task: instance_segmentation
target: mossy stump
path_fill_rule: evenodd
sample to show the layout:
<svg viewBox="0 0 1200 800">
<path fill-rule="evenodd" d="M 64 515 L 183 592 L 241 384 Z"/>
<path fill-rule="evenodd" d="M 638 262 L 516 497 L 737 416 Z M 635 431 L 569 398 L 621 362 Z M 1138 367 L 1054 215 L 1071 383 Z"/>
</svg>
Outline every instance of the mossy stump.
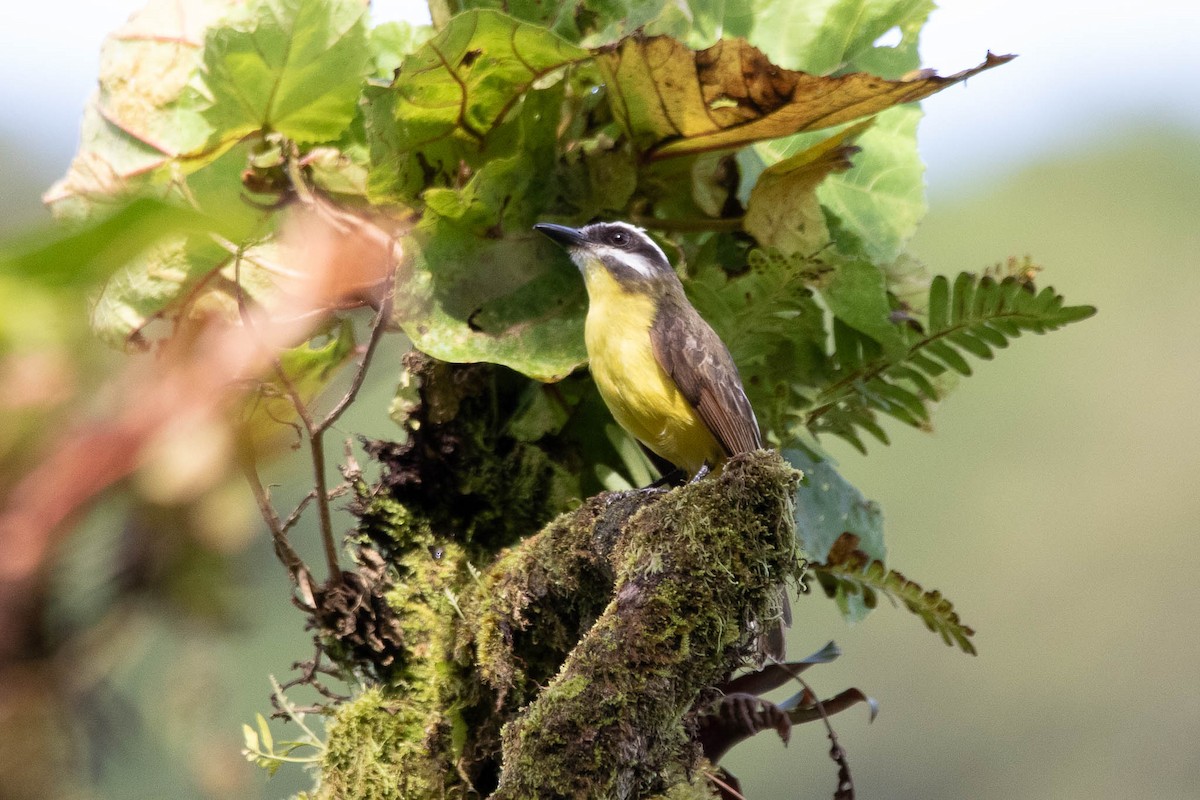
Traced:
<svg viewBox="0 0 1200 800">
<path fill-rule="evenodd" d="M 495 800 L 549 800 L 553 798 L 645 798 L 696 786 L 696 773 L 705 763 L 685 721 L 703 692 L 754 655 L 756 638 L 779 617 L 779 584 L 795 573 L 797 564 L 791 503 L 799 475 L 775 453 L 761 451 L 732 458 L 719 475 L 655 497 L 625 522 L 607 554 L 615 581 L 607 607 L 567 657 L 557 675 L 503 731 L 503 769 Z"/>
<path fill-rule="evenodd" d="M 368 519 L 384 533 L 391 519 L 406 546 L 390 548 L 400 580 L 386 596 L 400 622 L 403 651 L 382 683 L 339 708 L 330 726 L 317 797 L 398 799 L 492 797 L 502 800 L 568 798 L 650 800 L 697 800 L 714 796 L 706 776 L 711 769 L 697 741 L 695 715 L 706 707 L 714 686 L 742 664 L 759 657 L 760 636 L 780 618 L 780 585 L 798 572 L 792 501 L 799 476 L 777 453 L 761 451 L 732 458 L 718 475 L 663 493 L 601 493 L 495 556 L 483 573 L 475 572 L 466 548 L 447 540 L 433 550 L 428 525 L 418 526 L 389 499 L 378 498 Z"/>
</svg>

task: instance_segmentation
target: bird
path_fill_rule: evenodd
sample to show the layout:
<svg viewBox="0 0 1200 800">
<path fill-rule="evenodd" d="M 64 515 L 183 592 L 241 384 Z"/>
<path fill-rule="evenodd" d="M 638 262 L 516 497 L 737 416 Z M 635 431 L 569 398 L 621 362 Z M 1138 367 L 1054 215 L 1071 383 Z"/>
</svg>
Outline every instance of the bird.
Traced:
<svg viewBox="0 0 1200 800">
<path fill-rule="evenodd" d="M 592 223 L 579 228 L 541 221 L 533 228 L 562 246 L 582 273 L 589 301 L 585 325 L 585 344 L 592 376 L 600 395 L 618 424 L 647 448 L 695 479 L 719 468 L 729 456 L 762 448 L 761 432 L 734 361 L 724 342 L 687 299 L 681 282 L 663 251 L 643 229 L 620 221 Z"/>
<path fill-rule="evenodd" d="M 583 275 L 589 301 L 585 325 L 585 342 L 591 372 L 599 393 L 618 424 L 649 449 L 697 480 L 712 470 L 719 470 L 727 457 L 763 448 L 761 433 L 734 360 L 724 342 L 687 299 L 681 282 L 662 250 L 643 229 L 623 222 L 595 222 L 579 229 L 542 221 L 533 228 L 563 246 Z M 785 586 L 777 586 L 780 617 L 760 630 L 756 639 L 761 653 L 780 662 L 785 656 L 784 629 L 792 623 L 790 605 Z"/>
</svg>

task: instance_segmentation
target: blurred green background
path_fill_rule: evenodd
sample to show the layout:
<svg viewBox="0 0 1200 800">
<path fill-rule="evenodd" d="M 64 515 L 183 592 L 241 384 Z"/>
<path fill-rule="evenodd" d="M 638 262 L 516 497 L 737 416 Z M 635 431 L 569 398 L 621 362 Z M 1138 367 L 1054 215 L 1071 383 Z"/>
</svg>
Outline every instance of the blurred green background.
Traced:
<svg viewBox="0 0 1200 800">
<path fill-rule="evenodd" d="M 862 624 L 848 629 L 823 597 L 799 599 L 790 650 L 803 655 L 833 637 L 845 651 L 838 663 L 809 673 L 822 695 L 855 685 L 880 700 L 882 714 L 871 726 L 857 709 L 835 720 L 861 798 L 1195 798 L 1200 791 L 1200 637 L 1193 574 L 1199 561 L 1200 420 L 1195 412 L 1200 370 L 1200 100 L 1178 81 L 1175 41 L 1200 30 L 1200 16 L 1166 0 L 1098 27 L 1091 4 L 951 4 L 935 14 L 926 38 L 926 62 L 948 71 L 967 65 L 986 47 L 1023 53 L 1013 65 L 930 101 L 921 140 L 930 167 L 931 211 L 912 248 L 936 272 L 955 274 L 1026 254 L 1045 267 L 1039 282 L 1055 285 L 1072 302 L 1098 305 L 1097 317 L 1049 336 L 1023 338 L 970 379 L 937 411 L 933 435 L 889 426 L 894 445 L 862 455 L 838 450 L 843 473 L 884 507 L 891 567 L 947 595 L 977 632 L 978 658 L 947 648 L 908 613 L 883 607 Z M 81 798 L 283 798 L 309 783 L 299 768 L 286 767 L 272 780 L 240 758 L 240 724 L 269 709 L 267 674 L 285 677 L 292 662 L 310 655 L 300 615 L 286 603 L 287 583 L 261 530 L 232 562 L 231 615 L 218 625 L 151 602 L 128 609 L 135 623 L 78 668 L 87 687 L 71 705 L 90 729 L 74 724 Z M 40 217 L 36 196 L 66 168 L 83 97 L 30 55 L 67 35 L 37 22 L 30 8 L 17 10 L 0 49 L 23 60 L 1 83 L 5 106 L 22 110 L 0 121 L 0 230 L 11 232 Z M 766 735 L 734 751 L 727 761 L 752 800 L 829 797 L 837 775 L 820 727 L 796 729 L 788 749 Z M 59 579 L 67 612 L 94 605 L 106 589 L 88 564 L 110 557 L 122 508 L 116 501 L 98 510 L 68 546 L 70 558 Z M 396 355 L 384 353 L 356 410 L 339 424 L 339 434 L 395 435 L 384 413 L 395 378 Z M 87 23 L 103 8 L 112 16 L 57 59 L 83 64 L 79 87 L 93 82 L 98 42 L 137 2 L 80 4 Z M 22 100 L 40 87 L 44 104 Z"/>
</svg>

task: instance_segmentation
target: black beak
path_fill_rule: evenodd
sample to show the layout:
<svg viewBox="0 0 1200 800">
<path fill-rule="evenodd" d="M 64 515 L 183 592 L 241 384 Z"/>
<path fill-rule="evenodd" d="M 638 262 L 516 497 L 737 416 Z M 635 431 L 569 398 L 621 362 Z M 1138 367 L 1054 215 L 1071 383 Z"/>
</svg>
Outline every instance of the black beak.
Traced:
<svg viewBox="0 0 1200 800">
<path fill-rule="evenodd" d="M 569 250 L 585 245 L 586 241 L 577 229 L 553 223 L 536 223 L 533 228 Z"/>
</svg>

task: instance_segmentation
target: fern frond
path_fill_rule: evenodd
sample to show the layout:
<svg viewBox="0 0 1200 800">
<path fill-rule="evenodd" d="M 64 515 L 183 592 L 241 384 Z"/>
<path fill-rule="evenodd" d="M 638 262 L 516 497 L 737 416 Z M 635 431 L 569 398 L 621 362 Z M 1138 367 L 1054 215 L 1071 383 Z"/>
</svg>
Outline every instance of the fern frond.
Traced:
<svg viewBox="0 0 1200 800">
<path fill-rule="evenodd" d="M 938 633 L 948 646 L 956 645 L 967 654 L 976 655 L 976 649 L 969 637 L 974 636 L 974 630 L 962 623 L 951 602 L 935 590 L 927 591 L 895 570 L 889 570 L 882 562 L 872 559 L 857 548 L 858 537 L 848 533 L 842 535 L 830 552 L 825 564 L 810 564 L 809 572 L 816 575 L 827 595 L 838 600 L 839 604 L 845 604 L 851 595 L 861 595 L 866 606 L 872 609 L 877 603 L 877 595 L 881 594 L 920 617 L 931 631 Z"/>
<path fill-rule="evenodd" d="M 1094 306 L 1065 306 L 1063 297 L 1050 287 L 1037 291 L 1027 275 L 1011 275 L 998 280 L 991 275 L 978 276 L 963 272 L 951 283 L 944 275 L 934 278 L 929 289 L 927 325 L 922 329 L 914 321 L 902 331 L 908 348 L 901 358 L 890 357 L 872 339 L 835 319 L 834 324 L 834 378 L 818 395 L 815 406 L 807 415 L 807 425 L 814 434 L 828 433 L 839 436 L 865 452 L 860 429 L 887 444 L 888 440 L 876 417 L 880 412 L 917 428 L 929 428 L 929 403 L 944 398 L 948 374 L 968 376 L 973 372 L 966 356 L 989 360 L 1012 339 L 1028 332 L 1042 334 L 1094 315 Z"/>
</svg>

